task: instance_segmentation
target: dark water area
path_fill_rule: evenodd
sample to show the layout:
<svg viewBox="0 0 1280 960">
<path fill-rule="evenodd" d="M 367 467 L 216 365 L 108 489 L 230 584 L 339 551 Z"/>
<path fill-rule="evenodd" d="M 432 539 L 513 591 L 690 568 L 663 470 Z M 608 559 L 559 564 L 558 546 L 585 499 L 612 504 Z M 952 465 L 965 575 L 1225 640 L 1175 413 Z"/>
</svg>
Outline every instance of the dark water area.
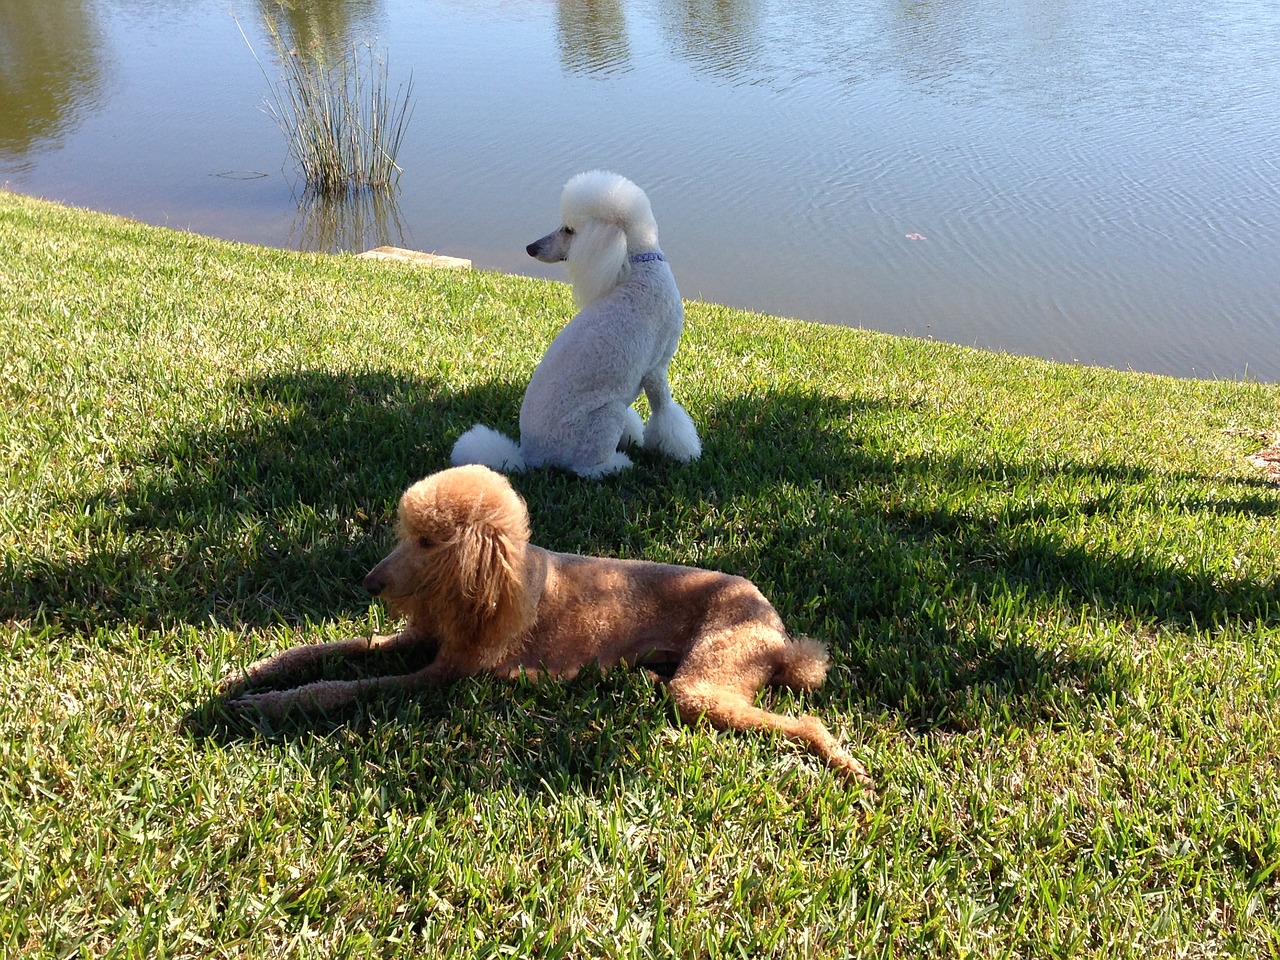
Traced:
<svg viewBox="0 0 1280 960">
<path fill-rule="evenodd" d="M 852 4 L 814 0 L 312 0 L 284 10 L 271 0 L 6 0 L 0 4 L 0 183 L 9 189 L 219 237 L 300 249 L 356 250 L 387 243 L 471 258 L 481 268 L 564 277 L 526 257 L 523 246 L 556 225 L 560 186 L 579 170 L 603 166 L 628 175 L 650 193 L 664 246 L 685 296 L 804 318 L 1076 362 L 1184 376 L 1280 379 L 1280 5 L 1271 0 L 1081 0 L 877 0 Z M 404 172 L 393 197 L 334 203 L 308 197 L 264 102 L 269 88 L 245 36 L 271 75 L 278 71 L 264 17 L 304 55 L 370 41 L 386 57 L 393 83 L 414 77 L 415 105 L 399 160 Z"/>
</svg>

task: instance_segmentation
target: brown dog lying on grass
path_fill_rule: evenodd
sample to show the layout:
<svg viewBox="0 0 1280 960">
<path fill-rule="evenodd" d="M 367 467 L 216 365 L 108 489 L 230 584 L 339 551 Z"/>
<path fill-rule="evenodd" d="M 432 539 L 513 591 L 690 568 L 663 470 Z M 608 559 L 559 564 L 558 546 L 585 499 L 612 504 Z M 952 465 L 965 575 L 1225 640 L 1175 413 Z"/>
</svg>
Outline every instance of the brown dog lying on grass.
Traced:
<svg viewBox="0 0 1280 960">
<path fill-rule="evenodd" d="M 330 709 L 345 705 L 367 690 L 413 690 L 485 672 L 507 677 L 529 674 L 571 679 L 585 665 L 674 665 L 668 688 L 681 718 L 689 724 L 703 716 L 720 730 L 772 729 L 805 743 L 840 772 L 867 786 L 873 783 L 864 767 L 844 750 L 818 717 L 782 715 L 754 706 L 754 695 L 767 683 L 810 691 L 824 680 L 829 660 L 824 646 L 805 637 L 789 638 L 776 611 L 749 580 L 691 567 L 554 553 L 530 544 L 527 508 L 504 477 L 481 465 L 444 470 L 412 485 L 399 500 L 399 545 L 365 577 L 364 586 L 408 622 L 402 633 L 297 647 L 252 664 L 223 689 L 229 693 L 249 683 L 266 684 L 333 658 L 356 659 L 375 652 L 435 647 L 435 658 L 424 668 L 406 675 L 315 682 L 293 688 L 241 695 L 228 704 L 279 716 L 295 704 Z"/>
</svg>

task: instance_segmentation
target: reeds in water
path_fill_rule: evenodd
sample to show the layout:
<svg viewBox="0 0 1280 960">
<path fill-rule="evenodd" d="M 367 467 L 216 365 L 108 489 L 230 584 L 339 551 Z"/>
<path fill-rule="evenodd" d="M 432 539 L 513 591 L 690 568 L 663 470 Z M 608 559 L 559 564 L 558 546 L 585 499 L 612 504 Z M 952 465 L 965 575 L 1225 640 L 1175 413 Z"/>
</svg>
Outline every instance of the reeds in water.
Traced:
<svg viewBox="0 0 1280 960">
<path fill-rule="evenodd" d="M 396 191 L 379 189 L 375 190 L 350 190 L 344 193 L 328 194 L 308 189 L 298 200 L 298 206 L 289 231 L 289 242 L 294 249 L 330 253 L 349 252 L 358 253 L 380 246 L 410 246 L 406 225 L 401 216 Z"/>
<path fill-rule="evenodd" d="M 290 48 L 268 20 L 268 28 L 281 65 L 282 77 L 278 82 L 265 73 L 272 93 L 266 105 L 285 135 L 290 153 L 301 166 L 308 188 L 330 197 L 361 188 L 389 189 L 402 173 L 396 159 L 412 110 L 413 76 L 391 94 L 387 62 L 370 43 L 354 43 L 339 56 L 305 53 Z"/>
</svg>

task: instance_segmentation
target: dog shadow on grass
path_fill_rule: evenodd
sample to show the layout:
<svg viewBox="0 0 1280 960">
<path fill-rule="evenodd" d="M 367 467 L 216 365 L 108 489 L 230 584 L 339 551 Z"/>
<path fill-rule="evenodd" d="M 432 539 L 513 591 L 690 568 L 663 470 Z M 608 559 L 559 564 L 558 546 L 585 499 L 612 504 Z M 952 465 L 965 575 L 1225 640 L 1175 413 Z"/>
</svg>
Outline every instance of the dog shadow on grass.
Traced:
<svg viewBox="0 0 1280 960">
<path fill-rule="evenodd" d="M 1227 581 L 1151 551 L 1122 551 L 1061 530 L 1108 531 L 1132 512 L 1173 511 L 1209 524 L 1218 513 L 1275 514 L 1276 495 L 1263 484 L 1178 477 L 1121 464 L 1001 460 L 993 454 L 903 454 L 897 421 L 924 422 L 928 410 L 779 389 L 694 412 L 705 442 L 703 459 L 685 466 L 641 451 L 634 470 L 596 483 L 548 470 L 513 479 L 530 506 L 535 542 L 550 549 L 694 563 L 748 576 L 775 602 L 792 631 L 814 634 L 831 645 L 836 667 L 827 689 L 813 696 L 812 709 L 891 715 L 920 730 L 970 729 L 980 725 L 1056 723 L 1125 693 L 1132 686 L 1126 660 L 1105 651 L 1055 643 L 1054 617 L 1204 625 L 1267 615 L 1270 585 L 1245 576 Z M 125 463 L 127 482 L 78 502 L 87 551 L 63 558 L 25 557 L 12 569 L 14 589 L 0 599 L 0 619 L 54 621 L 65 630 L 91 634 L 98 625 L 268 627 L 366 616 L 371 602 L 358 583 L 392 541 L 396 500 L 407 484 L 446 465 L 452 439 L 476 421 L 514 432 L 523 385 L 497 383 L 459 392 L 429 378 L 306 371 L 244 382 L 227 425 L 183 432 Z M 316 725 L 355 730 L 397 726 L 414 742 L 407 717 L 440 731 L 435 745 L 454 743 L 450 771 L 465 780 L 500 770 L 531 784 L 568 776 L 591 781 L 642 759 L 671 717 L 646 679 L 614 675 L 563 685 L 539 684 L 512 690 L 483 678 L 388 705 L 361 705 L 344 717 L 288 720 L 275 730 L 226 718 L 216 699 L 193 709 L 186 726 L 195 737 L 296 736 Z M 473 712 L 495 727 L 449 740 Z M 603 719 L 600 701 L 627 723 Z"/>
<path fill-rule="evenodd" d="M 228 708 L 220 697 L 212 697 L 192 709 L 181 722 L 184 733 L 198 742 L 284 744 L 306 756 L 306 766 L 333 772 L 344 786 L 367 771 L 388 804 L 402 811 L 429 805 L 438 810 L 471 793 L 502 788 L 528 794 L 576 792 L 595 795 L 654 766 L 647 778 L 659 779 L 658 765 L 675 728 L 674 711 L 656 684 L 637 671 L 587 669 L 571 683 L 526 679 L 512 681 L 488 676 L 469 677 L 447 687 L 365 698 L 332 713 L 296 710 L 278 720 Z M 297 681 L 406 673 L 428 662 L 428 651 L 419 656 L 392 656 L 369 661 L 360 670 L 336 663 Z"/>
<path fill-rule="evenodd" d="M 570 511 L 555 493 L 566 480 L 551 474 L 520 481 L 532 508 L 534 533 L 557 530 L 558 548 L 664 559 L 664 543 L 693 543 L 702 549 L 698 563 L 754 579 L 794 631 L 815 634 L 830 644 L 837 666 L 824 697 L 849 712 L 888 712 L 915 729 L 953 731 L 991 725 L 1056 723 L 1094 711 L 1133 688 L 1129 659 L 1100 645 L 1082 645 L 1070 628 L 1090 618 L 1148 628 L 1215 624 L 1268 617 L 1274 589 L 1265 579 L 1220 576 L 1191 562 L 1113 543 L 1130 517 L 1181 515 L 1197 526 L 1227 514 L 1272 516 L 1278 509 L 1273 489 L 1260 482 L 1157 473 L 1133 464 L 967 455 L 906 454 L 895 447 L 894 419 L 928 417 L 925 411 L 811 393 L 775 391 L 761 397 L 734 399 L 704 416 L 704 459 L 688 468 L 645 456 L 635 473 L 612 482 L 613 513 L 575 500 Z"/>
<path fill-rule="evenodd" d="M 219 424 L 179 433 L 154 447 L 126 454 L 121 483 L 54 508 L 77 516 L 75 539 L 88 546 L 59 557 L 25 556 L 13 571 L 13 591 L 0 591 L 0 619 L 51 621 L 65 630 L 91 633 L 99 626 L 134 624 L 150 629 L 216 623 L 234 630 L 364 615 L 370 603 L 359 582 L 392 540 L 395 504 L 406 485 L 447 465 L 449 442 L 477 419 L 514 423 L 522 392 L 520 387 L 494 383 L 460 394 L 435 381 L 376 373 L 338 373 L 316 370 L 243 381 Z"/>
<path fill-rule="evenodd" d="M 786 693 L 770 694 L 779 710 L 890 716 L 921 733 L 1080 723 L 1128 694 L 1135 682 L 1125 655 L 1107 647 L 1081 645 L 1070 627 L 1085 618 L 1163 625 L 1208 624 L 1266 614 L 1269 586 L 1245 577 L 1224 584 L 1209 573 L 1150 552 L 1106 548 L 1063 530 L 1111 530 L 1133 513 L 1173 511 L 1210 521 L 1216 513 L 1274 514 L 1276 499 L 1263 484 L 1214 481 L 1218 493 L 1207 495 L 1208 477 L 1171 477 L 1126 464 L 987 460 L 982 455 L 907 455 L 892 446 L 900 434 L 885 423 L 928 414 L 854 399 L 786 391 L 724 403 L 705 415 L 703 459 L 687 466 L 640 452 L 635 470 L 595 483 L 551 470 L 518 476 L 512 481 L 530 505 L 534 541 L 550 549 L 696 563 L 749 577 L 772 599 L 793 631 L 815 634 L 831 646 L 836 666 L 829 686 L 798 704 Z M 592 789 L 644 766 L 675 718 L 659 691 L 642 676 L 615 671 L 559 685 L 474 678 L 409 697 L 374 698 L 332 717 L 297 715 L 278 722 L 228 714 L 215 698 L 191 713 L 187 726 L 197 736 L 312 742 L 317 729 L 340 755 L 348 736 L 376 746 L 389 726 L 436 782 L 475 788 L 500 782 L 532 791 L 565 787 Z M 484 398 L 452 423 L 512 422 L 519 397 Z M 378 663 L 371 672 L 406 672 L 421 663 Z M 385 523 L 399 486 L 383 484 Z"/>
<path fill-rule="evenodd" d="M 1272 515 L 1278 506 L 1265 483 L 1212 481 L 1205 477 L 1160 475 L 1130 464 L 904 453 L 894 446 L 901 434 L 891 422 L 928 412 L 811 393 L 777 391 L 730 401 L 707 412 L 703 426 L 705 453 L 697 464 L 683 465 L 640 452 L 634 470 L 595 484 L 552 470 L 515 478 L 530 507 L 535 542 L 555 550 L 689 562 L 751 577 L 774 602 L 793 631 L 817 635 L 831 646 L 838 669 L 818 702 L 838 703 L 846 714 L 889 712 L 914 729 L 950 731 L 997 725 L 1068 722 L 1126 694 L 1134 683 L 1127 658 L 1099 645 L 1081 645 L 1070 628 L 1086 618 L 1150 625 L 1204 625 L 1267 615 L 1270 584 L 1246 576 L 1228 580 L 1149 550 L 1104 546 L 1132 516 L 1156 513 L 1210 523 L 1217 514 Z"/>
</svg>

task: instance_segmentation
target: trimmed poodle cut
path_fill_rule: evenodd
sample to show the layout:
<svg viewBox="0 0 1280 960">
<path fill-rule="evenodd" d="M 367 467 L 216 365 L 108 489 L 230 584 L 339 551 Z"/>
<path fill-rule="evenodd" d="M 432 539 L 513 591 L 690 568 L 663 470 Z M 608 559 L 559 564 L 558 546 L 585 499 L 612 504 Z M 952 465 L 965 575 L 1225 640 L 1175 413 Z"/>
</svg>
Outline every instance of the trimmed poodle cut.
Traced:
<svg viewBox="0 0 1280 960">
<path fill-rule="evenodd" d="M 579 312 L 555 337 L 532 375 L 521 405 L 519 443 L 489 427 L 477 424 L 458 439 L 451 454 L 452 465 L 481 464 L 506 473 L 551 466 L 594 478 L 622 471 L 633 463 L 623 450 L 635 442 L 685 463 L 700 457 L 701 445 L 694 422 L 671 395 L 667 372 L 683 329 L 683 305 L 671 271 L 658 245 L 657 229 L 646 194 L 629 179 L 597 169 L 573 177 L 564 187 L 561 204 L 562 226 L 526 247 L 530 255 L 546 263 L 566 262 Z M 652 413 L 645 424 L 632 405 L 644 391 Z"/>
<path fill-rule="evenodd" d="M 400 633 L 297 647 L 258 661 L 222 685 L 231 706 L 279 716 L 296 705 L 338 709 L 368 690 L 418 690 L 486 672 L 510 679 L 522 674 L 570 680 L 587 664 L 666 667 L 668 688 L 682 720 L 690 724 L 703 717 L 719 730 L 773 730 L 805 744 L 840 773 L 865 786 L 873 781 L 816 716 L 789 716 L 755 706 L 754 697 L 767 684 L 810 690 L 822 684 L 829 664 L 826 649 L 813 639 L 788 636 L 777 612 L 750 580 L 693 567 L 555 553 L 531 544 L 527 507 L 503 476 L 479 465 L 445 469 L 410 486 L 399 501 L 399 545 L 365 576 L 364 586 L 407 622 Z M 334 658 L 354 660 L 376 651 L 417 648 L 435 649 L 434 660 L 418 672 L 348 681 L 324 680 L 284 689 L 243 694 L 246 685 L 265 686 Z"/>
</svg>

